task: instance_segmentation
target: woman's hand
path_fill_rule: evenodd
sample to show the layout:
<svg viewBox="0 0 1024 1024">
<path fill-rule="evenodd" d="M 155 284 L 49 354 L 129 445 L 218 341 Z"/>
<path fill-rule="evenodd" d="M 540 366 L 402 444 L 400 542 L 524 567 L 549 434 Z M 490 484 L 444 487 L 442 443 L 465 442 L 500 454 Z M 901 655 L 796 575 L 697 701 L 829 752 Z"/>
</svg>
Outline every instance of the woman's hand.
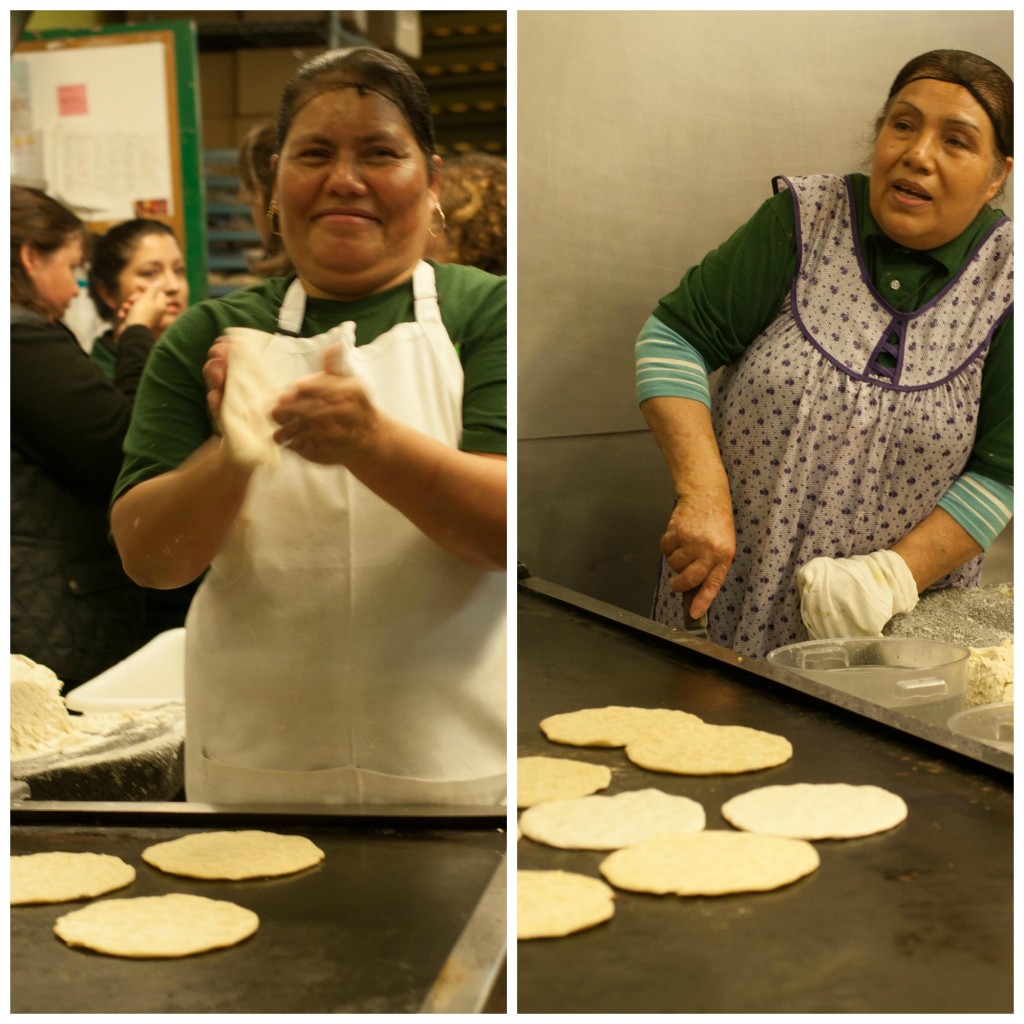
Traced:
<svg viewBox="0 0 1024 1024">
<path fill-rule="evenodd" d="M 332 345 L 324 352 L 324 370 L 300 380 L 283 394 L 272 412 L 272 417 L 280 426 L 273 439 L 308 461 L 326 465 L 346 464 L 355 459 L 372 459 L 387 439 L 388 421 L 373 404 L 361 380 L 344 372 L 340 365 L 340 346 Z"/>
<path fill-rule="evenodd" d="M 692 619 L 700 619 L 707 611 L 723 584 L 735 554 L 735 536 L 728 479 L 719 453 L 708 408 L 694 399 L 660 397 L 646 400 L 640 407 L 667 463 L 678 497 L 660 546 L 670 568 L 678 574 L 669 580 L 670 588 L 681 593 L 695 591 L 688 611 Z"/>
<path fill-rule="evenodd" d="M 227 373 L 227 367 L 231 342 L 229 337 L 222 336 L 217 339 L 207 352 L 207 359 L 203 368 L 203 376 L 207 386 L 207 403 L 211 418 L 219 434 L 220 432 L 220 414 Z"/>
<path fill-rule="evenodd" d="M 727 485 L 724 490 L 686 493 L 678 499 L 660 545 L 669 567 L 678 574 L 669 579 L 670 588 L 681 593 L 695 591 L 688 610 L 692 619 L 699 619 L 705 614 L 724 583 L 735 554 L 735 537 L 730 498 Z"/>
<path fill-rule="evenodd" d="M 133 325 L 143 325 L 155 332 L 167 310 L 168 298 L 161 281 L 155 281 L 143 290 L 130 295 L 117 311 L 114 338 L 116 344 L 124 329 Z"/>
</svg>

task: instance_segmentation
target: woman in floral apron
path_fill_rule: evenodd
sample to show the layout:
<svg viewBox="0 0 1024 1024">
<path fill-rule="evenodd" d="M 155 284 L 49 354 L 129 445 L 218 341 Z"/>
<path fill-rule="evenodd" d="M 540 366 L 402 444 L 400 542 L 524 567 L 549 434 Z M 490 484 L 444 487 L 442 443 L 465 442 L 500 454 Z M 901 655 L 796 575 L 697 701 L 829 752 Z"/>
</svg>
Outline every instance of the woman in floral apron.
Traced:
<svg viewBox="0 0 1024 1024">
<path fill-rule="evenodd" d="M 280 111 L 269 219 L 297 272 L 192 308 L 168 331 L 155 350 L 143 380 L 112 514 L 113 531 L 127 570 L 140 584 L 178 587 L 209 568 L 186 622 L 186 797 L 220 803 L 321 803 L 494 804 L 505 791 L 505 281 L 471 268 L 433 265 L 421 259 L 429 232 L 439 229 L 439 171 L 426 91 L 406 64 L 380 50 L 358 48 L 327 53 L 302 67 L 285 89 Z M 219 434 L 222 398 L 240 354 L 229 328 L 255 331 L 261 371 L 277 396 L 264 423 L 278 447 L 270 461 L 248 459 L 236 442 Z"/>
<path fill-rule="evenodd" d="M 826 636 L 877 635 L 892 615 L 910 610 L 929 586 L 977 585 L 982 553 L 1009 520 L 1012 507 L 1012 224 L 990 206 L 1012 169 L 1013 83 L 999 67 L 962 51 L 934 51 L 910 61 L 897 76 L 877 123 L 871 174 L 776 179 L 776 194 L 729 240 L 689 272 L 649 319 L 637 342 L 637 397 L 670 469 L 678 497 L 661 543 L 663 561 L 654 617 L 676 627 L 706 614 L 709 638 L 748 656 L 760 656 L 780 645 Z M 723 366 L 711 400 L 707 374 Z"/>
</svg>

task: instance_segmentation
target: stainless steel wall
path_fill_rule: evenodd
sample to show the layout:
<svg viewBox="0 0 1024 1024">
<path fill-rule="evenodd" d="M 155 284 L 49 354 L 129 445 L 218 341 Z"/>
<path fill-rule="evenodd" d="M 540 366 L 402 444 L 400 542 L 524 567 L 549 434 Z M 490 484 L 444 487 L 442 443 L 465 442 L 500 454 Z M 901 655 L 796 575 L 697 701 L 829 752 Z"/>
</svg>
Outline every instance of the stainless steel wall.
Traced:
<svg viewBox="0 0 1024 1024">
<path fill-rule="evenodd" d="M 637 332 L 662 295 L 671 290 L 688 267 L 721 242 L 770 195 L 773 175 L 864 170 L 870 157 L 871 125 L 899 68 L 911 57 L 934 48 L 966 49 L 984 55 L 1012 73 L 1012 12 L 750 12 L 534 12 L 518 15 L 518 557 L 535 574 L 632 611 L 647 614 L 657 571 L 657 545 L 673 498 L 667 470 L 635 404 L 632 349 Z M 999 204 L 1012 214 L 1011 189 Z"/>
</svg>

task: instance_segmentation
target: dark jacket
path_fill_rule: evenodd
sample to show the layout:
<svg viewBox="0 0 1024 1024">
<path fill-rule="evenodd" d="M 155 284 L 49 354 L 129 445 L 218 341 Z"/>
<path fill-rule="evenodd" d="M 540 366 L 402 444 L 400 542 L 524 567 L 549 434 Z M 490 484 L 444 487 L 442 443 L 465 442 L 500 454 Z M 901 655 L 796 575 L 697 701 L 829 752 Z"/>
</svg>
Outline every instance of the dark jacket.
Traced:
<svg viewBox="0 0 1024 1024">
<path fill-rule="evenodd" d="M 146 642 L 144 591 L 127 579 L 109 537 L 108 506 L 121 461 L 122 443 L 130 418 L 132 401 L 148 352 L 149 344 L 129 345 L 119 352 L 116 380 L 111 383 L 90 359 L 69 330 L 21 307 L 11 306 L 11 652 L 23 654 L 52 669 L 70 688 L 113 665 Z"/>
</svg>

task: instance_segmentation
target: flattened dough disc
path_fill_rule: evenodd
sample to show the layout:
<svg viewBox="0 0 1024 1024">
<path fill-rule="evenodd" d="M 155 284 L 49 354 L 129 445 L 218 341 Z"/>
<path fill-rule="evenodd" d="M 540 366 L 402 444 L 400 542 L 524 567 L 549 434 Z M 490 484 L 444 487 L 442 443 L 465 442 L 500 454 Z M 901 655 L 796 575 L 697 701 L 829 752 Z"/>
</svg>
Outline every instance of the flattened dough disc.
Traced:
<svg viewBox="0 0 1024 1024">
<path fill-rule="evenodd" d="M 539 726 L 551 742 L 578 746 L 621 747 L 653 729 L 678 724 L 701 724 L 702 720 L 697 716 L 679 710 L 639 707 L 610 706 L 599 708 L 592 708 L 559 714 L 543 719 Z"/>
<path fill-rule="evenodd" d="M 880 787 L 867 785 L 799 783 L 801 784 L 767 786 L 749 791 L 727 801 L 721 808 L 722 816 L 737 828 L 750 832 L 806 839 L 839 839 L 870 835 L 893 828 L 907 818 L 908 807 L 902 798 Z"/>
<path fill-rule="evenodd" d="M 626 756 L 635 764 L 648 770 L 689 775 L 733 774 L 759 770 L 783 764 L 792 757 L 792 745 L 785 737 L 742 726 L 721 726 L 702 724 L 682 726 L 655 731 L 632 741 L 626 747 Z"/>
<path fill-rule="evenodd" d="M 104 954 L 130 958 L 182 957 L 238 944 L 253 934 L 260 924 L 256 913 L 229 902 L 185 894 L 169 894 L 156 897 L 102 900 L 58 918 L 53 931 L 68 945 L 82 947 Z"/>
<path fill-rule="evenodd" d="M 253 329 L 230 327 L 225 330 L 232 341 L 221 411 L 221 423 L 225 440 L 238 461 L 248 466 L 276 466 L 280 460 L 279 448 L 273 438 L 277 426 L 270 416 L 282 387 L 271 374 L 264 353 L 271 335 Z"/>
<path fill-rule="evenodd" d="M 589 795 L 608 786 L 611 780 L 611 770 L 605 766 L 568 759 L 539 756 L 518 757 L 517 766 L 517 806 L 528 807 L 544 801 L 575 798 Z"/>
<path fill-rule="evenodd" d="M 240 830 L 191 834 L 149 847 L 142 852 L 143 860 L 162 871 L 185 877 L 226 880 L 273 877 L 295 873 L 318 864 L 324 857 L 324 852 L 304 836 L 285 835 L 255 830 Z"/>
<path fill-rule="evenodd" d="M 519 940 L 527 939 L 564 936 L 596 925 L 611 918 L 614 913 L 614 894 L 611 888 L 599 879 L 571 872 L 553 871 L 519 870 L 517 874 L 517 936 Z"/>
<path fill-rule="evenodd" d="M 706 818 L 702 805 L 687 797 L 671 795 L 652 788 L 607 796 L 593 795 L 575 799 L 545 802 L 524 811 L 519 822 L 523 834 L 534 841 L 565 849 L 613 850 L 637 844 L 660 835 L 697 832 L 704 828 Z"/>
<path fill-rule="evenodd" d="M 124 887 L 132 883 L 137 875 L 134 868 L 116 856 L 84 852 L 44 852 L 11 857 L 11 878 L 10 901 L 12 905 L 55 903 L 92 898 Z"/>
<path fill-rule="evenodd" d="M 820 862 L 817 852 L 810 843 L 799 839 L 716 830 L 689 835 L 661 837 L 611 854 L 599 865 L 602 875 L 616 887 L 632 891 L 689 896 L 772 890 L 791 883 L 816 870 Z"/>
</svg>

